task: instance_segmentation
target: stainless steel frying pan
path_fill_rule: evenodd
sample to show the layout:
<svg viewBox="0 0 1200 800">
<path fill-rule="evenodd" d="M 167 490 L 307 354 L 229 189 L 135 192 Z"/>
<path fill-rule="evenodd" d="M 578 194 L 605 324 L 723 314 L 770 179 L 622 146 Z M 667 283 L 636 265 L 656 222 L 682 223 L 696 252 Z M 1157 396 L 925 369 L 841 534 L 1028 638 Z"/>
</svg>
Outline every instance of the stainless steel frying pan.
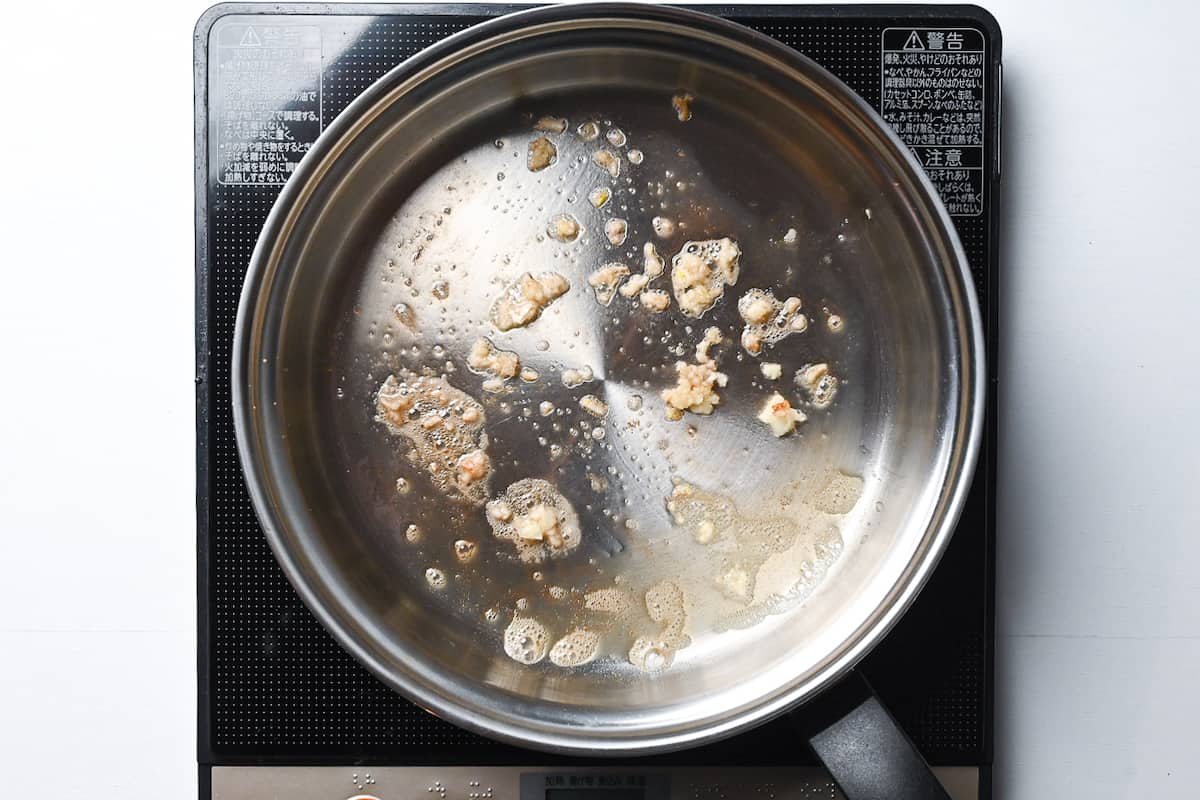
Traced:
<svg viewBox="0 0 1200 800">
<path fill-rule="evenodd" d="M 976 460 L 984 398 L 981 325 L 966 262 L 947 215 L 907 150 L 860 98 L 807 58 L 748 29 L 701 14 L 653 6 L 591 5 L 547 8 L 504 17 L 452 37 L 400 65 L 359 97 L 330 125 L 280 195 L 256 248 L 241 301 L 235 341 L 234 404 L 239 450 L 253 501 L 277 558 L 301 596 L 342 645 L 390 686 L 439 715 L 486 735 L 536 748 L 584 754 L 642 754 L 691 746 L 734 734 L 804 702 L 845 674 L 892 626 L 924 584 L 952 533 Z M 583 541 L 569 556 L 524 563 L 509 542 L 493 536 L 483 507 L 448 495 L 376 416 L 376 393 L 388 375 L 420 374 L 423 368 L 479 401 L 486 413 L 491 497 L 522 478 L 546 479 L 575 510 Z M 741 248 L 739 279 L 701 320 L 685 317 L 675 301 L 660 315 L 618 295 L 608 307 L 597 302 L 586 276 L 604 263 L 621 262 L 640 272 L 643 243 L 653 241 L 669 265 L 656 287 L 670 290 L 670 259 L 686 242 L 732 237 Z M 710 325 L 726 334 L 712 353 L 728 381 L 715 412 L 668 422 L 661 397 Z M 601 652 L 587 665 L 523 664 L 505 652 L 505 628 L 524 617 L 536 618 L 552 641 L 579 627 L 601 630 Z M 754 287 L 800 298 L 809 326 L 751 356 L 741 346 L 737 300 Z M 523 272 L 559 272 L 572 286 L 528 326 L 501 333 L 488 318 L 496 297 Z M 683 634 L 651 664 L 632 665 L 626 653 L 638 636 L 666 636 L 643 603 L 645 591 L 670 581 L 686 598 Z M 511 379 L 493 394 L 467 365 L 469 349 L 482 336 L 518 355 L 537 380 Z M 776 390 L 809 417 L 792 435 L 776 439 L 754 416 Z M 832 406 L 818 409 L 791 376 L 814 362 L 827 364 L 840 383 Z M 567 119 L 552 166 L 533 173 L 526 161 L 541 116 Z M 718 548 L 671 512 L 680 485 L 708 501 Z M 583 599 L 604 586 L 622 590 L 635 606 L 615 623 Z M 570 214 L 582 227 L 574 242 L 558 242 L 546 229 L 558 214 Z M 626 219 L 626 240 L 615 246 L 604 233 L 606 220 Z M 602 146 L 622 161 L 616 177 L 593 163 Z M 567 387 L 562 373 L 587 366 L 594 380 Z M 670 99 L 682 91 L 695 97 L 684 123 Z M 602 419 L 579 407 L 585 393 L 607 404 Z M 588 198 L 600 186 L 613 193 L 602 209 Z M 655 216 L 675 222 L 673 235 L 655 233 Z M 781 379 L 764 377 L 762 362 L 780 363 Z M 598 140 L 576 132 L 587 121 L 597 124 Z"/>
</svg>

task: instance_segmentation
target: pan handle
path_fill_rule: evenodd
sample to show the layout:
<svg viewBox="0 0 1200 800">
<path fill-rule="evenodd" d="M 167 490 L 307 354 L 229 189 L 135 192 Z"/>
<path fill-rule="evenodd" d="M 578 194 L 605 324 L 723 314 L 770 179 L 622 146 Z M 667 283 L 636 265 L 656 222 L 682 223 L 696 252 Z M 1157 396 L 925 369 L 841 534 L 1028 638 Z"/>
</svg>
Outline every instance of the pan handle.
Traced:
<svg viewBox="0 0 1200 800">
<path fill-rule="evenodd" d="M 865 677 L 857 670 L 793 715 L 810 747 L 848 800 L 950 800 L 949 796 L 914 745 L 879 699 Z"/>
</svg>

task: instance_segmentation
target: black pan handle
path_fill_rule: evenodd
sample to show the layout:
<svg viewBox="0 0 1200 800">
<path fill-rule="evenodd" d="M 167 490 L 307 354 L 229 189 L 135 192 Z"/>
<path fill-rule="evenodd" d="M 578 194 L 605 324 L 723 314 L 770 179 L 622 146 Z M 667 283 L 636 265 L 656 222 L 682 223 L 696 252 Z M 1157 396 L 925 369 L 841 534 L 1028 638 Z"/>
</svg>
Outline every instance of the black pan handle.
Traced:
<svg viewBox="0 0 1200 800">
<path fill-rule="evenodd" d="M 950 800 L 949 796 L 911 741 L 879 699 L 863 675 L 858 670 L 793 714 L 810 748 L 827 770 L 848 800 Z"/>
</svg>

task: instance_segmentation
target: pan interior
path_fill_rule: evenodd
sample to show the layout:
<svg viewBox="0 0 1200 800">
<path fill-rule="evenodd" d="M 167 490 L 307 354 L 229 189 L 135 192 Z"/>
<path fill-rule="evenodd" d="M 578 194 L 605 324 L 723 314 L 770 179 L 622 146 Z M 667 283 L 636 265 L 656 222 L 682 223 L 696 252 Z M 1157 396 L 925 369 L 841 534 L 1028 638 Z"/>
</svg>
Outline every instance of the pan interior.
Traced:
<svg viewBox="0 0 1200 800">
<path fill-rule="evenodd" d="M 306 197 L 265 285 L 248 362 L 272 504 L 286 525 L 273 533 L 300 581 L 358 655 L 392 683 L 463 723 L 533 740 L 586 727 L 592 739 L 646 740 L 724 724 L 813 680 L 874 621 L 929 542 L 958 426 L 961 348 L 944 271 L 951 254 L 928 231 L 926 203 L 898 162 L 880 155 L 880 140 L 819 83 L 773 73 L 752 55 L 669 32 L 575 33 L 533 45 L 520 41 L 465 66 L 450 66 L 388 102 L 330 161 L 327 173 Z M 520 478 L 545 478 L 571 503 L 580 520 L 582 543 L 572 555 L 529 565 L 492 534 L 481 507 L 448 500 L 376 418 L 375 394 L 386 376 L 428 369 L 484 404 L 495 495 Z M 650 287 L 670 290 L 670 258 L 687 241 L 729 236 L 741 246 L 741 277 L 702 320 L 652 312 L 618 294 L 607 308 L 595 300 L 586 276 L 605 262 L 622 262 L 638 273 L 645 241 L 655 243 L 669 270 Z M 728 381 L 715 414 L 666 421 L 660 395 L 711 325 L 726 335 L 713 352 Z M 504 652 L 504 632 L 513 617 L 533 617 L 555 641 L 578 626 L 601 632 L 603 656 L 580 668 L 519 664 Z M 754 287 L 801 298 L 809 326 L 753 357 L 741 350 L 737 299 Z M 501 334 L 488 319 L 492 303 L 506 284 L 525 272 L 560 272 L 572 286 L 532 324 Z M 648 675 L 625 658 L 637 637 L 663 638 L 665 622 L 646 611 L 645 592 L 666 580 L 682 591 L 687 620 L 669 668 Z M 665 503 L 683 483 L 729 513 L 717 522 L 753 545 L 700 544 L 694 526 L 675 524 Z M 539 377 L 489 394 L 465 361 L 481 335 L 519 356 Z M 810 363 L 827 363 L 841 383 L 830 409 L 806 408 L 792 375 Z M 554 165 L 536 173 L 525 164 L 534 121 L 543 116 L 567 119 Z M 809 414 L 795 434 L 777 440 L 754 416 L 776 389 Z M 584 605 L 585 593 L 608 586 L 632 598 L 632 609 L 617 622 Z M 583 233 L 571 244 L 546 236 L 549 221 L 564 212 L 579 221 Z M 691 120 L 680 122 L 670 99 L 681 89 L 695 95 Z M 603 226 L 613 216 L 628 221 L 625 243 L 612 246 Z M 615 179 L 592 160 L 602 146 L 621 158 Z M 582 395 L 594 395 L 608 406 L 602 420 L 579 407 Z M 561 375 L 587 366 L 595 380 L 568 388 Z M 658 215 L 676 223 L 674 236 L 658 237 L 650 221 Z M 588 198 L 600 186 L 614 193 L 600 210 Z M 588 142 L 575 131 L 595 121 L 601 138 Z M 781 363 L 781 379 L 764 378 L 761 362 Z M 455 553 L 460 540 L 475 550 L 465 564 Z M 615 128 L 628 140 L 618 148 L 604 139 Z"/>
</svg>

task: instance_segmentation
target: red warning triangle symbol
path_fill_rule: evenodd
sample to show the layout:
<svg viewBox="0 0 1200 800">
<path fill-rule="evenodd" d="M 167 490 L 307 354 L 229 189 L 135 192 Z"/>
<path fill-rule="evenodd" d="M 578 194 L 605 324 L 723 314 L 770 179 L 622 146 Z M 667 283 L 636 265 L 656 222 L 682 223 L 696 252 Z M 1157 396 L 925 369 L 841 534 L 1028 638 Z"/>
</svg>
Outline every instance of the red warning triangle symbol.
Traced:
<svg viewBox="0 0 1200 800">
<path fill-rule="evenodd" d="M 248 26 L 239 44 L 241 46 L 261 46 L 262 43 L 260 38 L 253 28 Z"/>
</svg>

